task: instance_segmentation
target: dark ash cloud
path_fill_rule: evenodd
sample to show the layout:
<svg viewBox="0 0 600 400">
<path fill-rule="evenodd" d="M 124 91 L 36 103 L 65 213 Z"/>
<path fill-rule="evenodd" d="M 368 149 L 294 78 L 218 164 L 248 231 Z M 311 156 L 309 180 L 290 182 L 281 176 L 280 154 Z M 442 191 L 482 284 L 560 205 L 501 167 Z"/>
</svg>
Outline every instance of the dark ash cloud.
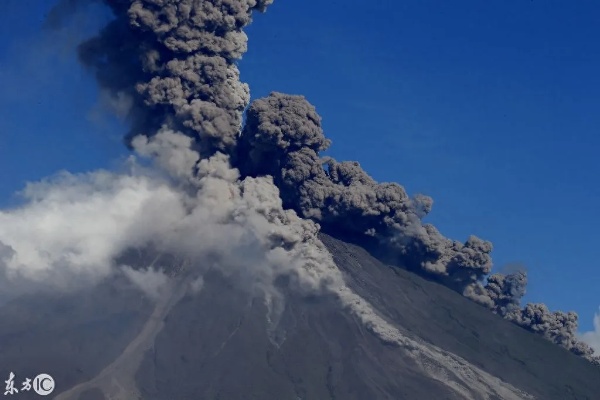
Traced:
<svg viewBox="0 0 600 400">
<path fill-rule="evenodd" d="M 550 311 L 546 305 L 539 303 L 537 304 L 529 303 L 522 309 L 516 310 L 507 314 L 506 318 L 527 329 L 533 332 L 541 335 L 547 339 L 567 349 L 576 354 L 584 357 L 599 365 L 600 365 L 600 356 L 595 354 L 591 346 L 579 340 L 577 336 L 578 320 L 578 315 L 574 312 Z"/>
<path fill-rule="evenodd" d="M 593 361 L 593 349 L 576 339 L 577 317 L 576 313 L 551 312 L 542 304 L 528 305 L 522 310 L 520 304 L 527 287 L 527 274 L 523 271 L 489 275 L 492 269 L 492 244 L 473 235 L 463 243 L 444 237 L 433 225 L 421 221 L 431 210 L 433 203 L 431 198 L 423 195 L 409 196 L 401 185 L 394 183 L 378 183 L 363 170 L 358 162 L 339 162 L 331 158 L 322 158 L 319 154 L 332 144 L 324 135 L 321 125 L 321 118 L 314 107 L 304 97 L 273 92 L 268 97 L 253 101 L 247 112 L 247 121 L 241 136 L 237 159 L 242 173 L 252 176 L 271 175 L 280 190 L 284 206 L 295 209 L 301 216 L 318 221 L 328 232 L 350 234 L 364 240 L 375 239 L 380 247 L 386 248 L 394 263 L 438 280 L 503 317 L 564 347 Z M 482 283 L 487 276 L 487 284 Z"/>
<path fill-rule="evenodd" d="M 324 279 L 346 305 L 354 304 L 352 311 L 374 326 L 380 337 L 395 336 L 385 322 L 344 287 L 343 282 L 316 237 L 319 223 L 325 230 L 377 242 L 395 263 L 439 281 L 504 317 L 581 355 L 589 357 L 591 351 L 576 340 L 577 316 L 573 313 L 550 312 L 544 305 L 528 305 L 521 310 L 520 301 L 525 292 L 527 277 L 522 273 L 492 275 L 491 243 L 472 235 L 462 243 L 445 237 L 433 225 L 422 222 L 433 206 L 432 198 L 423 195 L 409 196 L 400 184 L 376 182 L 357 162 L 339 161 L 319 156 L 332 143 L 324 136 L 318 112 L 304 97 L 274 93 L 249 105 L 249 86 L 241 82 L 237 62 L 247 50 L 247 37 L 243 30 L 251 21 L 253 12 L 264 12 L 273 0 L 104 0 L 116 17 L 99 34 L 79 46 L 79 58 L 94 73 L 102 90 L 128 119 L 131 128 L 125 142 L 141 155 L 149 156 L 186 189 L 186 205 L 199 210 L 223 210 L 222 218 L 245 232 L 250 227 L 260 242 L 277 251 L 266 253 L 276 260 L 300 259 L 310 261 L 292 268 L 304 284 L 313 287 L 321 285 Z M 80 2 L 65 0 L 61 16 Z M 243 113 L 247 108 L 246 123 L 242 130 Z"/>
<path fill-rule="evenodd" d="M 196 140 L 203 155 L 209 155 L 217 151 L 231 153 L 242 123 L 242 113 L 249 101 L 249 87 L 239 80 L 239 72 L 236 63 L 247 50 L 247 37 L 243 30 L 251 21 L 252 11 L 264 11 L 273 0 L 221 0 L 205 1 L 183 0 L 104 0 L 115 14 L 115 19 L 101 31 L 99 35 L 80 45 L 80 58 L 84 65 L 94 72 L 101 87 L 115 98 L 129 97 L 131 106 L 127 114 L 131 125 L 129 140 L 140 134 L 150 136 L 164 126 L 183 132 Z"/>
<path fill-rule="evenodd" d="M 378 183 L 363 170 L 358 162 L 339 162 L 330 158 L 324 159 L 319 156 L 319 152 L 326 150 L 330 143 L 325 137 L 321 127 L 321 119 L 314 108 L 304 97 L 273 93 L 266 98 L 253 101 L 247 113 L 247 121 L 241 139 L 239 158 L 242 171 L 253 176 L 268 174 L 273 176 L 280 190 L 285 205 L 294 209 L 306 218 L 312 218 L 326 227 L 361 235 L 377 236 L 382 243 L 395 251 L 403 263 L 412 269 L 419 269 L 461 289 L 471 283 L 479 280 L 491 270 L 491 243 L 472 236 L 464 243 L 449 240 L 440 234 L 434 226 L 422 223 L 422 219 L 432 208 L 432 199 L 422 195 L 409 197 L 404 188 L 397 183 Z"/>
</svg>

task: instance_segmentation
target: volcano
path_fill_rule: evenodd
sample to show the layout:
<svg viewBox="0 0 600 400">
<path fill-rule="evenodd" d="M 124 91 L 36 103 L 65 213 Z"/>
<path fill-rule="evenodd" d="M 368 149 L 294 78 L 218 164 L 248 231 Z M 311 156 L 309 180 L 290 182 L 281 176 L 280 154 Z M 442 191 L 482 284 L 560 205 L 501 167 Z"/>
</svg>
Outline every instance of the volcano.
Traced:
<svg viewBox="0 0 600 400">
<path fill-rule="evenodd" d="M 204 399 L 514 399 L 595 399 L 600 391 L 600 369 L 562 348 L 501 318 L 444 286 L 397 267 L 384 264 L 360 247 L 321 233 L 320 238 L 327 246 L 350 288 L 365 299 L 407 338 L 404 346 L 387 343 L 376 336 L 350 313 L 342 309 L 331 296 L 303 296 L 287 289 L 285 280 L 277 283 L 286 297 L 275 319 L 263 299 L 253 295 L 216 270 L 205 273 L 201 290 L 191 291 L 185 282 L 191 278 L 184 272 L 175 273 L 159 299 L 145 297 L 124 278 L 109 278 L 92 290 L 60 296 L 52 295 L 19 298 L 1 308 L 0 342 L 9 345 L 1 348 L 2 373 L 7 376 L 12 371 L 23 376 L 33 376 L 42 372 L 52 375 L 56 381 L 55 400 Z M 175 271 L 185 271 L 185 260 L 169 259 Z M 131 255 L 139 263 L 150 262 L 155 256 Z"/>
<path fill-rule="evenodd" d="M 409 399 L 538 400 L 597 399 L 600 392 L 600 361 L 591 347 L 577 339 L 577 314 L 551 311 L 543 304 L 520 305 L 528 281 L 525 271 L 492 274 L 492 243 L 471 235 L 463 243 L 446 237 L 425 220 L 434 200 L 422 194 L 409 195 L 399 183 L 376 182 L 358 163 L 322 156 L 332 143 L 325 137 L 317 109 L 302 96 L 276 92 L 250 102 L 250 86 L 240 81 L 238 62 L 248 49 L 245 30 L 256 12 L 265 12 L 274 0 L 101 0 L 113 17 L 96 35 L 78 44 L 78 60 L 95 78 L 106 105 L 125 118 L 125 143 L 133 153 L 120 172 L 94 171 L 83 174 L 65 173 L 25 187 L 22 205 L 0 213 L 0 373 L 6 376 L 6 394 L 35 399 L 40 391 L 58 400 L 213 400 L 259 399 L 296 400 Z M 73 7 L 85 7 L 86 0 L 63 0 L 55 10 L 55 22 L 66 18 Z"/>
</svg>

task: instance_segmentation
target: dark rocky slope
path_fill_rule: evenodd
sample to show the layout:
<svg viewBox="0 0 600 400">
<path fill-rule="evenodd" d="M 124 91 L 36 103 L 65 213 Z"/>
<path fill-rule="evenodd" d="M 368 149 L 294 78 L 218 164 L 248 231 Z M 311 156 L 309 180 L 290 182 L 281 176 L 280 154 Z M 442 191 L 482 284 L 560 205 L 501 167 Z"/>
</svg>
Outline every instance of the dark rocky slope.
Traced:
<svg viewBox="0 0 600 400">
<path fill-rule="evenodd" d="M 188 294 L 170 309 L 152 347 L 145 353 L 134 378 L 141 398 L 151 400 L 219 399 L 223 400 L 248 399 L 308 400 L 313 399 L 463 399 L 445 385 L 426 375 L 402 349 L 383 343 L 330 296 L 305 298 L 288 292 L 282 317 L 270 325 L 267 321 L 267 310 L 262 299 L 251 295 L 215 271 L 204 276 L 204 288 L 196 295 Z M 541 400 L 597 399 L 600 392 L 600 369 L 563 349 L 502 319 L 445 287 L 398 268 L 386 266 L 359 247 L 322 235 L 322 239 L 347 277 L 348 285 L 367 300 L 406 335 L 444 349 Z M 92 291 L 69 296 L 13 302 L 0 308 L 0 333 L 2 372 L 6 377 L 11 369 L 19 375 L 47 372 L 56 377 L 58 394 L 76 384 L 90 380 L 117 357 L 142 328 L 152 311 L 150 305 L 124 283 L 108 282 Z M 108 399 L 98 387 L 86 387 L 74 399 Z"/>
<path fill-rule="evenodd" d="M 490 373 L 541 399 L 600 399 L 600 368 L 556 345 L 503 319 L 442 285 L 424 279 L 402 269 L 383 265 L 360 247 L 340 241 L 323 234 L 322 239 L 332 253 L 337 264 L 347 275 L 349 285 L 357 292 L 368 300 L 382 313 L 411 334 L 428 342 L 460 356 Z"/>
</svg>

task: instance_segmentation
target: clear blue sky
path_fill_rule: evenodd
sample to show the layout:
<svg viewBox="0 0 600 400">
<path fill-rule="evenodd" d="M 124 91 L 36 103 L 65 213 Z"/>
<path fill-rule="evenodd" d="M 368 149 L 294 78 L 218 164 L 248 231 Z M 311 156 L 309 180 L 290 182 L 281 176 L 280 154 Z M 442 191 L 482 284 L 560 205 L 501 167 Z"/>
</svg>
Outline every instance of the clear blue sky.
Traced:
<svg viewBox="0 0 600 400">
<path fill-rule="evenodd" d="M 400 182 L 411 193 L 420 192 L 434 197 L 434 210 L 428 218 L 448 237 L 463 240 L 471 233 L 494 242 L 496 270 L 510 263 L 523 263 L 531 276 L 527 301 L 545 302 L 553 309 L 576 310 L 580 315 L 580 329 L 588 330 L 600 303 L 600 248 L 597 231 L 600 218 L 600 169 L 596 156 L 600 147 L 600 23 L 600 2 L 588 1 L 567 2 L 560 0 L 442 1 L 277 0 L 265 16 L 258 16 L 249 30 L 250 51 L 241 63 L 242 79 L 250 84 L 254 99 L 274 90 L 306 95 L 323 117 L 326 134 L 334 141 L 330 154 L 340 160 L 357 160 L 378 180 Z M 60 33 L 41 32 L 42 21 L 53 0 L 1 0 L 0 9 L 0 102 L 0 206 L 15 204 L 14 193 L 28 180 L 39 179 L 64 168 L 74 172 L 112 166 L 117 158 L 127 155 L 119 140 L 125 128 L 95 108 L 97 92 L 93 80 L 75 63 L 73 45 L 102 22 L 81 16 L 74 27 Z"/>
</svg>

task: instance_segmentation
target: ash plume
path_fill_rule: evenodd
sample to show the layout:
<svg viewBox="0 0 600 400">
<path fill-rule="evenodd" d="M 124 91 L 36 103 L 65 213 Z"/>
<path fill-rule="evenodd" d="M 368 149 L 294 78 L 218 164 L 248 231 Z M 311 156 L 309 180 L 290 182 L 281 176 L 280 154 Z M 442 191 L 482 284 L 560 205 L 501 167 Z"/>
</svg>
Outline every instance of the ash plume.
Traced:
<svg viewBox="0 0 600 400">
<path fill-rule="evenodd" d="M 492 268 L 492 244 L 473 235 L 462 243 L 446 238 L 432 225 L 421 221 L 431 210 L 433 202 L 430 197 L 422 195 L 409 197 L 403 187 L 395 183 L 378 183 L 363 170 L 358 162 L 339 162 L 330 158 L 323 158 L 318 154 L 327 149 L 331 143 L 324 135 L 321 125 L 321 118 L 314 107 L 303 97 L 273 92 L 268 97 L 253 101 L 247 112 L 247 121 L 241 136 L 238 157 L 241 170 L 250 176 L 271 175 L 280 189 L 284 205 L 297 211 L 301 216 L 317 221 L 330 232 L 343 232 L 364 239 L 373 238 L 392 255 L 394 263 L 436 279 L 496 313 L 533 332 L 540 334 L 549 340 L 589 359 L 593 359 L 593 349 L 576 339 L 577 317 L 575 313 L 551 312 L 543 305 L 528 305 L 522 310 L 519 302 L 526 292 L 527 274 L 520 271 L 506 275 L 498 274 L 488 275 Z M 482 282 L 487 275 L 487 284 Z"/>
<path fill-rule="evenodd" d="M 190 290 L 196 293 L 202 286 L 202 275 L 210 269 L 217 269 L 247 290 L 264 296 L 269 320 L 276 320 L 282 297 L 274 283 L 284 277 L 291 288 L 305 294 L 334 293 L 342 305 L 357 315 L 383 340 L 383 332 L 392 328 L 377 325 L 385 323 L 367 303 L 347 288 L 341 272 L 318 237 L 319 226 L 313 220 L 300 218 L 294 210 L 284 207 L 278 188 L 270 175 L 250 176 L 241 174 L 235 165 L 243 112 L 249 101 L 248 85 L 240 82 L 236 62 L 245 52 L 247 39 L 243 29 L 250 22 L 253 10 L 265 11 L 271 0 L 216 0 L 210 1 L 174 0 L 147 0 L 106 1 L 116 17 L 97 36 L 81 44 L 79 54 L 84 65 L 93 71 L 103 93 L 114 97 L 121 113 L 125 111 L 132 126 L 126 141 L 139 157 L 151 158 L 154 168 L 147 169 L 134 164 L 139 171 L 122 174 L 93 173 L 88 177 L 92 182 L 85 191 L 86 176 L 71 176 L 68 184 L 47 183 L 48 192 L 39 195 L 42 204 L 59 195 L 52 205 L 42 209 L 40 221 L 52 219 L 54 212 L 67 216 L 72 204 L 87 212 L 88 222 L 83 226 L 73 226 L 69 234 L 86 236 L 85 227 L 96 226 L 108 216 L 95 200 L 99 197 L 114 201 L 113 185 L 126 182 L 118 193 L 131 201 L 129 215 L 109 218 L 109 230 L 87 237 L 94 244 L 103 244 L 90 265 L 74 262 L 68 266 L 73 271 L 97 271 L 96 281 L 118 270 L 148 294 L 159 292 L 167 280 L 162 265 L 151 265 L 141 271 L 123 263 L 123 254 L 134 249 L 151 248 L 159 254 L 172 254 L 190 261 L 191 269 L 180 273 L 191 275 Z M 40 226 L 32 223 L 25 231 L 23 242 L 6 242 L 16 255 L 6 252 L 8 256 L 25 257 L 20 247 Z M 48 251 L 39 251 L 45 269 L 55 277 L 62 264 L 47 262 Z M 17 274 L 35 273 L 27 263 L 7 266 Z M 39 202 L 31 201 L 22 207 L 23 214 L 31 213 Z M 72 251 L 88 259 L 91 245 Z M 138 196 L 135 183 L 148 188 L 147 198 Z M 70 254 L 65 245 L 56 247 L 52 254 Z M 96 265 L 104 266 L 99 273 Z M 124 111 L 122 104 L 131 106 Z"/>
<path fill-rule="evenodd" d="M 518 309 L 519 309 L 521 299 L 525 294 L 528 280 L 526 272 L 521 271 L 509 274 L 508 275 L 496 274 L 491 275 L 487 280 L 486 289 L 497 308 L 498 313 L 503 316 Z"/>
<path fill-rule="evenodd" d="M 304 97 L 273 93 L 266 98 L 253 101 L 247 113 L 247 121 L 241 139 L 238 156 L 242 171 L 253 176 L 268 174 L 273 176 L 282 193 L 284 205 L 294 209 L 306 218 L 311 218 L 328 228 L 360 235 L 376 236 L 382 244 L 394 250 L 408 268 L 416 269 L 437 277 L 462 291 L 467 285 L 478 281 L 491 271 L 491 243 L 472 236 L 464 243 L 449 240 L 440 234 L 434 226 L 422 223 L 422 219 L 432 208 L 432 198 L 421 195 L 410 198 L 403 187 L 395 183 L 378 183 L 367 174 L 357 162 L 338 162 L 330 158 L 322 159 L 318 153 L 327 149 L 330 143 L 325 137 L 321 127 L 321 119 L 314 108 Z"/>
<path fill-rule="evenodd" d="M 166 125 L 194 138 L 200 146 L 203 155 L 211 155 L 216 151 L 231 152 L 242 123 L 242 113 L 249 101 L 249 87 L 239 80 L 239 71 L 235 63 L 247 51 L 247 37 L 242 29 L 250 23 L 253 10 L 264 11 L 273 0 L 221 0 L 205 1 L 181 0 L 104 0 L 115 14 L 115 19 L 101 31 L 99 35 L 81 44 L 79 51 L 81 62 L 94 72 L 102 89 L 116 99 L 128 98 L 130 107 L 126 115 L 131 124 L 128 141 L 140 134 L 150 136 Z"/>
<path fill-rule="evenodd" d="M 560 345 L 576 354 L 584 357 L 599 365 L 600 365 L 600 356 L 595 355 L 592 347 L 578 339 L 577 335 L 578 319 L 578 315 L 574 312 L 567 313 L 560 311 L 551 312 L 545 304 L 537 304 L 529 303 L 524 308 L 507 314 L 506 318 L 527 329 L 542 336 L 551 341 Z"/>
<path fill-rule="evenodd" d="M 484 286 L 479 282 L 469 285 L 463 293 L 466 297 L 470 298 L 474 301 L 490 308 L 496 313 L 504 317 L 510 313 L 520 309 L 520 304 L 521 300 L 526 293 L 526 288 L 528 281 L 526 272 L 522 271 L 506 274 L 495 273 L 487 277 L 487 282 Z"/>
<path fill-rule="evenodd" d="M 324 135 L 319 114 L 303 97 L 274 93 L 249 105 L 249 85 L 241 82 L 237 62 L 247 50 L 247 37 L 243 30 L 251 21 L 253 11 L 264 12 L 273 0 L 104 0 L 116 17 L 98 35 L 79 45 L 79 59 L 95 76 L 102 91 L 131 124 L 125 143 L 143 157 L 151 157 L 160 171 L 134 178 L 158 190 L 168 200 L 137 204 L 141 214 L 123 230 L 131 236 L 98 254 L 111 261 L 130 247 L 151 244 L 159 250 L 205 261 L 194 279 L 198 283 L 205 268 L 217 268 L 263 292 L 267 303 L 278 296 L 272 282 L 282 275 L 292 277 L 291 285 L 304 292 L 331 291 L 380 338 L 386 340 L 392 327 L 346 288 L 341 273 L 316 235 L 321 225 L 329 232 L 342 232 L 366 240 L 375 240 L 397 264 L 437 280 L 520 325 L 582 355 L 590 354 L 574 338 L 578 318 L 572 314 L 551 313 L 539 304 L 518 308 L 526 283 L 526 275 L 491 275 L 485 285 L 483 280 L 492 270 L 492 244 L 473 235 L 463 243 L 444 237 L 433 225 L 422 222 L 432 208 L 433 200 L 425 195 L 409 196 L 400 184 L 375 182 L 356 162 L 342 162 L 319 156 L 331 143 Z M 4 243 L 1 260 L 13 260 L 23 253 L 15 243 Z M 129 273 L 134 281 L 153 288 L 162 280 L 154 274 L 145 278 Z M 161 215 L 160 228 L 141 229 L 153 225 L 140 215 Z M 242 128 L 243 114 L 247 108 L 246 124 Z M 251 269 L 243 267 L 249 264 L 259 266 Z"/>
</svg>

